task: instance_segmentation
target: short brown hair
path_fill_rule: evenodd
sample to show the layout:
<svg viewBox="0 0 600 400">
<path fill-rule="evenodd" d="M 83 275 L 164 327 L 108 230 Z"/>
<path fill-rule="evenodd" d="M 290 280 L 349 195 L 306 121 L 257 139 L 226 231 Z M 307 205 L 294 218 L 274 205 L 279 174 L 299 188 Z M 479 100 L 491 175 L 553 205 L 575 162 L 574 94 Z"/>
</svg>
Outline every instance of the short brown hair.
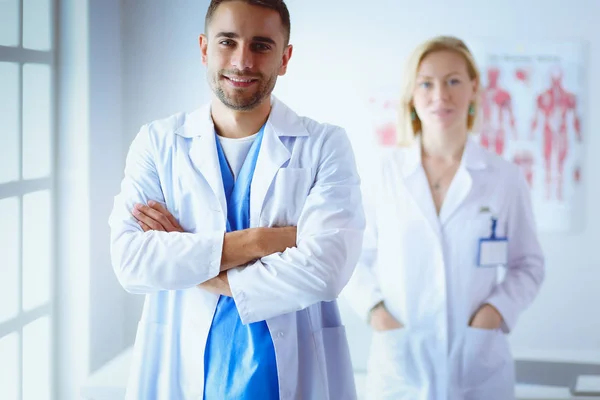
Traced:
<svg viewBox="0 0 600 400">
<path fill-rule="evenodd" d="M 248 4 L 266 8 L 276 11 L 280 16 L 284 30 L 284 37 L 285 45 L 289 44 L 291 25 L 289 12 L 284 0 L 211 0 L 210 4 L 207 11 L 205 19 L 205 30 L 207 30 L 214 13 L 220 4 L 230 1 L 242 1 Z"/>
</svg>

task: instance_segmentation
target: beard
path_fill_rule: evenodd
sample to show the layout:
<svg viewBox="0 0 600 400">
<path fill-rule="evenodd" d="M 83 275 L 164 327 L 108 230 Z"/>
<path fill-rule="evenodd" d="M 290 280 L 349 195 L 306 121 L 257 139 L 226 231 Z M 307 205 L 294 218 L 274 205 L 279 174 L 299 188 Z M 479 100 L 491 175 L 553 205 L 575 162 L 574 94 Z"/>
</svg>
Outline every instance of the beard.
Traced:
<svg viewBox="0 0 600 400">
<path fill-rule="evenodd" d="M 259 73 L 245 73 L 238 70 L 220 70 L 217 74 L 213 74 L 209 83 L 213 92 L 226 107 L 236 111 L 248 111 L 257 107 L 266 98 L 270 96 L 275 86 L 278 74 L 274 73 L 267 77 L 263 74 Z M 226 87 L 224 75 L 236 78 L 256 79 L 258 81 L 249 88 L 242 88 Z"/>
</svg>

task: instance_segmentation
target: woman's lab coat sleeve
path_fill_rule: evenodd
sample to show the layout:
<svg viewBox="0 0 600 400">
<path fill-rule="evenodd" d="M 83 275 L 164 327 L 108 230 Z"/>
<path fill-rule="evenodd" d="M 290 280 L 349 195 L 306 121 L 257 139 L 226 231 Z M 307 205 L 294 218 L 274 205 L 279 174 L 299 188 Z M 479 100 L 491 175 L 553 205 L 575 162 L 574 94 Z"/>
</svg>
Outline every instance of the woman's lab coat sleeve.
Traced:
<svg viewBox="0 0 600 400">
<path fill-rule="evenodd" d="M 537 294 L 545 276 L 544 257 L 537 236 L 529 189 L 523 174 L 515 166 L 514 186 L 510 193 L 512 197 L 509 207 L 509 213 L 507 222 L 508 252 L 507 270 L 504 281 L 498 285 L 490 297 L 486 302 L 495 307 L 500 313 L 504 319 L 502 330 L 507 333 L 513 329 L 520 314 L 533 300 Z"/>
<path fill-rule="evenodd" d="M 355 270 L 349 282 L 342 292 L 342 296 L 364 321 L 368 321 L 369 312 L 375 305 L 384 300 L 383 296 L 379 287 L 374 269 L 377 261 L 377 254 L 378 230 L 376 220 L 376 214 L 375 199 L 377 191 L 377 187 L 371 181 L 367 182 L 363 181 L 363 186 L 364 206 L 366 217 L 366 227 L 361 254 Z"/>
<path fill-rule="evenodd" d="M 156 167 L 155 146 L 152 140 L 156 137 L 149 126 L 144 126 L 131 144 L 126 162 L 125 175 L 122 181 L 120 193 L 115 197 L 113 209 L 109 219 L 111 234 L 110 240 L 112 265 L 119 282 L 128 292 L 142 294 L 165 290 L 178 290 L 192 287 L 214 277 L 219 275 L 224 231 L 210 231 L 198 233 L 189 233 L 150 231 L 145 233 L 132 215 L 133 206 L 137 203 L 147 204 L 150 199 L 164 204 L 164 198 Z"/>
<path fill-rule="evenodd" d="M 288 249 L 284 252 L 269 255 L 246 267 L 240 267 L 228 271 L 229 284 L 242 321 L 246 324 L 301 310 L 318 302 L 335 300 L 352 275 L 359 256 L 365 227 L 365 221 L 360 189 L 360 182 L 351 145 L 344 130 L 337 128 L 324 135 L 314 184 L 309 193 L 298 221 L 297 247 Z"/>
</svg>

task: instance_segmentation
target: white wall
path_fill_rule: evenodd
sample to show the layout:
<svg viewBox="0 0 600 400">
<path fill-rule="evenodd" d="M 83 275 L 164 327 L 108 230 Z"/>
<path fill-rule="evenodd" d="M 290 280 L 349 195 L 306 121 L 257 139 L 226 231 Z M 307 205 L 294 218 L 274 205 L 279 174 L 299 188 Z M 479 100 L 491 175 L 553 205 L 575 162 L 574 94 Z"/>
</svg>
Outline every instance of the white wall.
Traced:
<svg viewBox="0 0 600 400">
<path fill-rule="evenodd" d="M 109 237 L 108 216 L 112 210 L 113 198 L 118 191 L 123 172 L 124 163 L 121 157 L 123 132 L 122 125 L 122 101 L 121 24 L 120 0 L 90 0 L 89 11 L 89 84 L 90 102 L 89 106 L 90 172 L 90 257 L 91 261 L 90 280 L 90 329 L 91 351 L 90 368 L 94 370 L 116 355 L 124 346 L 125 335 L 115 331 L 115 326 L 122 326 L 124 321 L 123 303 L 125 295 L 112 270 L 109 249 Z"/>
<path fill-rule="evenodd" d="M 204 16 L 209 3 L 207 0 L 179 0 L 175 2 L 166 0 L 143 1 L 139 0 L 122 0 L 122 28 L 123 36 L 122 49 L 124 93 L 123 91 L 125 141 L 128 148 L 131 140 L 142 124 L 182 111 L 193 109 L 207 99 L 207 90 L 198 42 L 198 37 L 204 30 Z"/>
<path fill-rule="evenodd" d="M 57 262 L 56 297 L 58 381 L 56 398 L 63 400 L 78 399 L 81 385 L 90 373 L 120 352 L 131 340 L 124 332 L 124 310 L 125 296 L 112 271 L 109 252 L 109 231 L 107 223 L 113 196 L 117 192 L 123 169 L 121 111 L 120 0 L 59 0 L 57 14 L 58 37 L 57 50 L 58 105 L 57 188 L 58 241 Z"/>
<path fill-rule="evenodd" d="M 600 3 L 596 0 L 579 0 L 567 2 L 556 0 L 485 2 L 474 0 L 456 0 L 450 3 L 440 0 L 423 2 L 391 0 L 354 1 L 342 0 L 288 0 L 292 21 L 292 42 L 295 48 L 288 75 L 279 80 L 275 93 L 299 113 L 344 126 L 349 133 L 356 149 L 369 148 L 370 128 L 364 105 L 369 88 L 384 85 L 392 87 L 399 84 L 401 67 L 407 54 L 419 42 L 436 34 L 453 34 L 467 39 L 482 37 L 518 38 L 522 40 L 554 38 L 583 39 L 589 42 L 589 71 L 600 70 L 600 26 L 595 19 L 600 13 Z M 124 152 L 141 124 L 179 111 L 193 108 L 208 97 L 196 39 L 203 27 L 203 20 L 208 1 L 179 1 L 175 3 L 165 0 L 149 2 L 125 0 L 123 4 L 123 102 Z M 600 222 L 600 210 L 595 205 L 600 203 L 600 160 L 588 156 L 584 164 L 586 191 L 585 208 L 587 224 L 581 233 L 566 235 L 543 235 L 541 239 L 547 258 L 547 279 L 538 300 L 523 316 L 511 339 L 515 348 L 600 350 L 600 318 L 593 316 L 595 305 L 600 303 L 600 253 L 594 251 L 594 229 Z M 600 149 L 600 137 L 591 133 L 600 129 L 600 115 L 590 112 L 600 105 L 600 76 L 589 74 L 589 99 L 584 124 L 588 154 Z M 342 304 L 353 350 L 353 357 L 357 368 L 365 367 L 367 328 Z M 131 300 L 126 318 L 128 328 L 126 340 L 133 340 L 133 328 L 139 316 L 140 300 Z M 361 163 L 366 158 L 359 152 Z"/>
</svg>

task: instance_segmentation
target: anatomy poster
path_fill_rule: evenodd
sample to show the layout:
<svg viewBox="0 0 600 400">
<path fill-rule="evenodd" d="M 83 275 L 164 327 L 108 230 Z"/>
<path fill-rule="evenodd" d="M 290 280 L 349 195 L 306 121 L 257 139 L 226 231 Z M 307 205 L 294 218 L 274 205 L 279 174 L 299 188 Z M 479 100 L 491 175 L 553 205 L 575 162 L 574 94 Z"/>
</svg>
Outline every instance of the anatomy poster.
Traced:
<svg viewBox="0 0 600 400">
<path fill-rule="evenodd" d="M 480 68 L 482 76 L 481 101 L 478 129 L 480 143 L 485 147 L 521 167 L 531 188 L 532 199 L 539 228 L 543 231 L 572 231 L 578 228 L 583 218 L 581 182 L 585 172 L 582 168 L 585 85 L 585 46 L 578 42 L 531 41 L 517 42 L 491 40 L 475 42 L 469 45 Z"/>
<path fill-rule="evenodd" d="M 585 45 L 579 42 L 533 41 L 503 41 L 488 40 L 467 42 L 481 70 L 480 106 L 476 130 L 477 141 L 489 150 L 520 166 L 530 187 L 536 221 L 541 232 L 567 232 L 580 229 L 584 219 L 581 184 L 586 174 L 582 169 L 585 119 Z M 399 86 L 375 90 L 370 94 L 368 101 L 373 119 L 373 130 L 376 139 L 380 145 L 395 145 Z"/>
</svg>

